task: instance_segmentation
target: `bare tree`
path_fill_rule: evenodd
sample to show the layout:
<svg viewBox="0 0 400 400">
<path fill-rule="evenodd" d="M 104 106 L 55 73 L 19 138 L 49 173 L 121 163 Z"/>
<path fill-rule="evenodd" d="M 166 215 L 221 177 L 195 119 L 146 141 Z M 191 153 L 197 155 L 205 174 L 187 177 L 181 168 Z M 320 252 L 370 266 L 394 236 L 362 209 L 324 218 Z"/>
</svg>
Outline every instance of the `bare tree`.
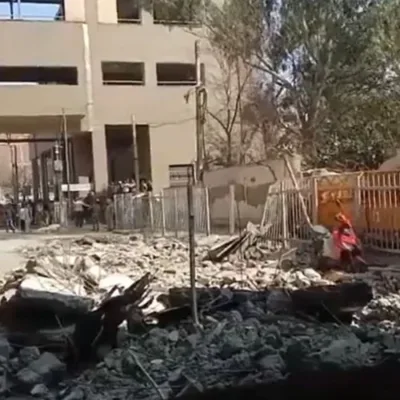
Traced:
<svg viewBox="0 0 400 400">
<path fill-rule="evenodd" d="M 245 163 L 245 155 L 251 140 L 251 135 L 249 127 L 244 122 L 243 115 L 243 111 L 248 100 L 248 96 L 251 86 L 251 69 L 241 63 L 239 59 L 230 59 L 219 53 L 214 48 L 214 52 L 218 67 L 216 74 L 207 81 L 207 86 L 212 97 L 209 97 L 206 113 L 207 117 L 207 152 L 212 162 L 228 166 Z"/>
</svg>

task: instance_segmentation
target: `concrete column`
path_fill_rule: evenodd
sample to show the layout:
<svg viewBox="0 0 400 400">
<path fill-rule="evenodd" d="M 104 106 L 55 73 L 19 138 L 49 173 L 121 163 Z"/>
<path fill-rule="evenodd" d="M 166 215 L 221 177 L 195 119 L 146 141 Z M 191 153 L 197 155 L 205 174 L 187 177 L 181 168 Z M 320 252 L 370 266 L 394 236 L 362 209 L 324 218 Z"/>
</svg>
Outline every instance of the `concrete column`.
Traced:
<svg viewBox="0 0 400 400">
<path fill-rule="evenodd" d="M 44 200 L 48 200 L 49 196 L 48 187 L 48 183 L 47 166 L 45 154 L 42 154 L 41 157 L 41 174 L 42 182 L 43 194 L 43 198 Z"/>
<path fill-rule="evenodd" d="M 64 0 L 65 18 L 66 21 L 77 22 L 84 22 L 85 20 L 85 1 L 83 0 Z"/>
<path fill-rule="evenodd" d="M 38 163 L 38 159 L 37 157 L 31 160 L 32 165 L 33 191 L 34 200 L 37 201 L 39 197 L 40 179 L 39 168 Z"/>
<path fill-rule="evenodd" d="M 96 126 L 92 134 L 92 143 L 93 165 L 95 187 L 96 193 L 107 189 L 108 185 L 108 166 L 107 153 L 106 138 L 104 126 Z"/>
</svg>

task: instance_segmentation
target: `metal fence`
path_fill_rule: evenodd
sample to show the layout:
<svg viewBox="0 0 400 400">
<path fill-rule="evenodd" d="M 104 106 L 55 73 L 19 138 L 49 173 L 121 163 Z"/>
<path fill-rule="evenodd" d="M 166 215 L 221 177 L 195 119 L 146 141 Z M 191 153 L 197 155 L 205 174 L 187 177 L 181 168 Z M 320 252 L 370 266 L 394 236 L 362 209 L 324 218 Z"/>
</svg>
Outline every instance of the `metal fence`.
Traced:
<svg viewBox="0 0 400 400">
<path fill-rule="evenodd" d="M 355 228 L 365 245 L 377 249 L 396 253 L 400 253 L 400 171 L 372 171 L 368 172 L 350 173 L 302 179 L 298 181 L 300 192 L 303 196 L 308 214 L 312 223 L 322 225 L 331 228 L 334 224 L 334 218 L 339 211 L 343 211 L 351 217 Z M 270 186 L 267 196 L 262 221 L 262 225 L 268 239 L 272 241 L 289 241 L 293 239 L 310 240 L 310 232 L 299 199 L 298 193 L 289 179 L 281 182 L 277 182 Z"/>
<path fill-rule="evenodd" d="M 139 197 L 131 194 L 119 194 L 114 196 L 114 207 L 116 226 L 116 230 L 144 230 L 161 234 L 174 233 L 177 237 L 180 233 L 187 232 L 188 228 L 188 206 L 187 189 L 184 187 L 164 189 L 160 194 L 151 194 Z M 210 234 L 210 215 L 207 189 L 203 187 L 194 187 L 193 193 L 195 232 L 199 233 Z"/>
<path fill-rule="evenodd" d="M 310 239 L 310 231 L 302 208 L 300 202 L 299 194 L 291 180 L 285 180 L 274 183 L 269 187 L 264 208 L 261 224 L 268 240 L 287 243 L 291 240 L 306 240 Z M 305 203 L 308 215 L 315 215 L 315 204 L 310 180 L 306 180 L 299 181 L 299 189 Z"/>
<path fill-rule="evenodd" d="M 366 245 L 385 251 L 400 252 L 400 171 L 387 172 L 373 171 L 371 172 L 349 173 L 299 179 L 298 185 L 299 190 L 304 200 L 307 213 L 312 223 L 322 225 L 331 228 L 334 223 L 334 217 L 340 210 L 336 201 L 340 201 L 341 209 L 352 218 L 355 227 Z M 167 188 L 159 194 L 140 198 L 128 194 L 116 195 L 114 200 L 117 230 L 144 230 L 163 234 L 170 233 L 187 233 L 188 227 L 187 188 Z M 298 192 L 290 179 L 270 184 L 266 195 L 263 214 L 260 220 L 267 241 L 288 243 L 293 240 L 310 240 L 311 235 L 301 204 Z M 197 233 L 210 234 L 210 202 L 207 188 L 195 187 L 194 194 L 195 228 Z M 223 210 L 234 209 L 236 201 L 233 195 L 226 198 L 226 206 Z M 228 226 L 234 226 L 234 213 L 229 213 Z M 248 221 L 242 220 L 242 227 Z"/>
</svg>

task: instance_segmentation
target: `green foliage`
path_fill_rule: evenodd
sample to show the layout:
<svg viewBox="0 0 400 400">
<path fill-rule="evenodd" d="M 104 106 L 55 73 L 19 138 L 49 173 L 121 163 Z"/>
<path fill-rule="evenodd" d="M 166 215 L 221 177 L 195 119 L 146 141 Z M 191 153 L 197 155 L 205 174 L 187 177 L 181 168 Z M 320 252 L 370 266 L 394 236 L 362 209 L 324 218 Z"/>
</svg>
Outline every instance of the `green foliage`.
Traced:
<svg viewBox="0 0 400 400">
<path fill-rule="evenodd" d="M 301 152 L 310 166 L 342 168 L 375 168 L 399 146 L 400 102 L 400 0 L 232 0 L 216 1 L 206 0 L 202 2 L 202 19 L 207 37 L 213 46 L 229 60 L 239 57 L 256 71 L 268 90 L 254 114 L 254 118 L 260 118 L 254 125 L 264 127 L 263 135 L 265 147 L 268 137 L 278 152 L 288 145 Z M 185 14 L 194 0 L 184 0 L 181 8 Z M 168 4 L 177 0 L 158 0 Z M 271 127 L 269 134 L 264 128 Z M 273 119 L 267 120 L 269 115 L 273 115 Z M 261 107 L 268 108 L 267 114 Z"/>
<path fill-rule="evenodd" d="M 261 11 L 252 0 L 227 0 L 212 27 L 212 39 L 217 46 L 225 46 L 227 54 L 239 55 L 256 69 L 264 73 L 264 80 L 271 80 L 277 89 L 274 103 L 280 116 L 277 122 L 283 130 L 286 137 L 283 143 L 289 143 L 301 152 L 310 166 L 354 168 L 376 168 L 399 142 L 398 123 L 398 83 L 388 72 L 397 69 L 400 55 L 400 7 L 394 5 L 399 1 L 343 0 L 287 0 L 283 2 L 270 0 Z M 297 116 L 297 124 L 284 124 L 284 117 L 289 110 Z"/>
</svg>

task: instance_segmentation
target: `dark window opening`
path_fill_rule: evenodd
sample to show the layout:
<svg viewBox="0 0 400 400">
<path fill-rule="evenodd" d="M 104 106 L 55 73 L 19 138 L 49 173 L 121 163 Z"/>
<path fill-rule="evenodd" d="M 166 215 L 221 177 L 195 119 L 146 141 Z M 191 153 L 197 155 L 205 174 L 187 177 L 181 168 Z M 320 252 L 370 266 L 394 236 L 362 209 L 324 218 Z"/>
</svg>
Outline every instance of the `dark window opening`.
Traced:
<svg viewBox="0 0 400 400">
<path fill-rule="evenodd" d="M 141 11 L 140 0 L 117 0 L 117 13 L 118 23 L 141 23 Z"/>
<path fill-rule="evenodd" d="M 47 20 L 65 20 L 65 13 L 64 0 L 6 0 L 8 1 L 0 0 L 0 19 L 7 20 L 30 20 L 34 21 Z"/>
<path fill-rule="evenodd" d="M 76 67 L 38 67 L 6 66 L 0 66 L 0 83 L 13 84 L 25 84 L 48 85 L 78 85 L 78 71 Z"/>
<path fill-rule="evenodd" d="M 154 23 L 159 24 L 199 24 L 201 11 L 202 1 L 200 0 L 186 1 L 188 0 L 178 0 L 172 1 L 167 4 L 162 0 L 154 0 L 153 5 L 153 15 Z"/>
<path fill-rule="evenodd" d="M 135 179 L 137 182 L 136 176 L 135 165 L 133 155 L 133 143 L 132 124 L 127 125 L 105 125 L 107 153 L 108 161 L 109 178 L 111 182 L 125 181 L 127 179 Z M 149 125 L 136 125 L 136 134 L 139 168 L 140 178 L 151 179 L 151 161 Z"/>
<path fill-rule="evenodd" d="M 196 84 L 196 69 L 195 64 L 185 63 L 157 63 L 156 67 L 157 81 L 158 86 L 188 86 Z"/>
<path fill-rule="evenodd" d="M 144 63 L 140 62 L 102 62 L 102 69 L 103 85 L 145 85 L 145 70 Z"/>
</svg>

